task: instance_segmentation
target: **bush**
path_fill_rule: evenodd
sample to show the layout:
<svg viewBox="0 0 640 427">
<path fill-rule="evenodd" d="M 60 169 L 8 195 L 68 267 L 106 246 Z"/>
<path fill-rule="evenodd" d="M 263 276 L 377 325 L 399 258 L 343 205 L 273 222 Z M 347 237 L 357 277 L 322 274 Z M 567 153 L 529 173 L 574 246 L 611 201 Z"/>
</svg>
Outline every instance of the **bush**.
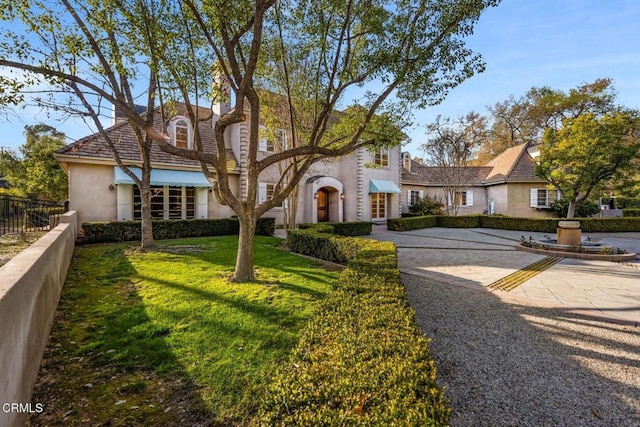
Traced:
<svg viewBox="0 0 640 427">
<path fill-rule="evenodd" d="M 575 213 L 575 217 L 586 218 L 590 217 L 600 212 L 600 207 L 597 203 L 592 201 L 586 200 L 576 207 Z M 556 214 L 558 218 L 566 218 L 567 216 L 569 204 L 569 200 L 565 198 L 561 198 L 551 204 L 551 208 Z"/>
<path fill-rule="evenodd" d="M 447 425 L 450 411 L 436 382 L 436 370 L 428 350 L 427 341 L 416 326 L 413 313 L 400 280 L 395 246 L 391 243 L 351 237 L 340 237 L 317 232 L 312 229 L 290 231 L 288 241 L 306 248 L 306 254 L 329 255 L 328 261 L 334 260 L 333 254 L 341 254 L 348 267 L 341 273 L 335 289 L 323 302 L 303 332 L 300 341 L 289 362 L 282 366 L 271 383 L 259 412 L 259 422 L 264 425 Z"/>
<path fill-rule="evenodd" d="M 409 206 L 409 213 L 415 214 L 419 216 L 432 215 L 442 215 L 444 212 L 444 204 L 441 199 L 434 197 L 427 196 L 424 197 L 417 200 Z"/>
<path fill-rule="evenodd" d="M 640 198 L 626 197 L 621 197 L 619 196 L 614 198 L 615 203 L 614 201 L 616 207 L 620 209 L 631 208 L 640 208 Z"/>
<path fill-rule="evenodd" d="M 362 236 L 371 234 L 372 230 L 372 223 L 364 221 L 354 221 L 352 222 L 334 222 L 312 223 L 305 223 L 297 225 L 299 229 L 314 229 L 321 232 L 331 233 L 343 236 Z"/>
<path fill-rule="evenodd" d="M 153 220 L 153 238 L 159 240 L 189 237 L 216 236 L 239 234 L 239 223 L 237 219 L 230 218 L 226 219 L 202 219 L 180 220 Z M 141 221 L 116 221 L 114 222 L 90 222 L 81 224 L 84 234 L 81 243 L 97 243 L 131 241 L 141 240 Z M 275 218 L 259 218 L 256 227 L 256 235 L 273 235 L 275 227 Z"/>
<path fill-rule="evenodd" d="M 626 217 L 640 217 L 640 208 L 627 208 L 623 209 L 623 216 Z"/>
<path fill-rule="evenodd" d="M 454 228 L 475 228 L 480 227 L 480 215 L 475 215 L 453 216 L 444 215 L 436 217 L 436 222 L 437 226 L 441 227 Z"/>
<path fill-rule="evenodd" d="M 472 227 L 552 233 L 556 233 L 558 221 L 565 218 L 526 218 L 491 215 L 482 215 L 478 216 L 463 216 L 457 217 L 437 216 L 391 219 L 387 221 L 387 229 L 395 231 L 405 231 L 438 226 L 443 227 L 458 227 L 463 228 Z M 574 218 L 573 220 L 579 221 L 583 232 L 640 232 L 640 218 L 625 216 L 625 218 Z"/>
<path fill-rule="evenodd" d="M 389 219 L 387 221 L 387 229 L 394 231 L 406 231 L 425 228 L 436 227 L 436 216 L 419 216 L 417 217 L 412 217 Z"/>
</svg>

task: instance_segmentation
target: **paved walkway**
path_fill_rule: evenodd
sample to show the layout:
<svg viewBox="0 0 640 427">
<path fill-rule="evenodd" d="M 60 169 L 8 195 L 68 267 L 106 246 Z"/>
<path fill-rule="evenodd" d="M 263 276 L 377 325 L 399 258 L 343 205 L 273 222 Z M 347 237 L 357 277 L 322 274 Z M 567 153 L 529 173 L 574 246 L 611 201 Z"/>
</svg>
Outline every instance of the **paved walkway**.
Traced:
<svg viewBox="0 0 640 427">
<path fill-rule="evenodd" d="M 553 234 L 503 230 L 430 228 L 400 233 L 388 231 L 385 226 L 375 226 L 371 238 L 392 241 L 398 246 L 399 266 L 403 273 L 461 286 L 482 289 L 500 279 L 546 257 L 516 250 L 514 246 L 523 238 L 556 238 Z M 640 325 L 640 260 L 624 263 L 570 259 L 566 258 L 507 293 L 510 298 L 522 298 L 530 304 L 545 307 L 557 307 L 567 311 L 584 313 L 614 322 L 636 325 Z M 585 237 L 640 254 L 640 233 L 618 233 L 614 234 L 584 233 Z M 498 297 L 504 291 L 493 291 Z"/>
</svg>

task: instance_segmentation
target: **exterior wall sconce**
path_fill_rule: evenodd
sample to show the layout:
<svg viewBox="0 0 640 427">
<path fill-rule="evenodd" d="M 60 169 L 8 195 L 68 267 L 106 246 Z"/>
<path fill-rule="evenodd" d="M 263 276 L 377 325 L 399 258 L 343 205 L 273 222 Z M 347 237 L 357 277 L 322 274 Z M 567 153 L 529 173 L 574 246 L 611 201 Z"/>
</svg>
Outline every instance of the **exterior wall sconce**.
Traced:
<svg viewBox="0 0 640 427">
<path fill-rule="evenodd" d="M 346 197 L 344 193 L 341 193 L 339 197 L 340 197 L 341 200 L 344 200 Z"/>
<path fill-rule="evenodd" d="M 318 199 L 319 195 L 317 191 L 315 194 L 314 192 L 314 199 Z"/>
<path fill-rule="evenodd" d="M 115 186 L 112 184 L 110 184 L 108 188 L 111 192 L 112 191 L 115 189 Z"/>
</svg>

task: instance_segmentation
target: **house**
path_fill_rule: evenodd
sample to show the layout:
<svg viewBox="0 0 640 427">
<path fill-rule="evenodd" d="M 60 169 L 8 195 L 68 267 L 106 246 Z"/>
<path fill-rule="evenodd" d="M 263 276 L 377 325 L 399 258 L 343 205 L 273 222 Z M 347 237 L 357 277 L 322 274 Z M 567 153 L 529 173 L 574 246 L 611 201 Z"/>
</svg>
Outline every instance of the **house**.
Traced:
<svg viewBox="0 0 640 427">
<path fill-rule="evenodd" d="M 464 184 L 456 193 L 455 201 L 459 206 L 458 215 L 485 213 L 524 217 L 543 217 L 552 216 L 551 205 L 559 196 L 558 191 L 549 189 L 546 181 L 536 176 L 534 172 L 537 149 L 528 143 L 510 148 L 483 166 L 471 166 L 463 168 Z M 400 211 L 407 213 L 413 200 L 427 196 L 442 200 L 445 205 L 454 202 L 445 197 L 443 184 L 450 168 L 444 168 L 424 166 L 413 161 L 408 153 L 402 153 L 401 187 L 403 194 Z"/>
<path fill-rule="evenodd" d="M 372 151 L 363 148 L 347 156 L 318 162 L 312 166 L 298 186 L 297 223 L 354 221 L 359 220 L 379 222 L 399 216 L 400 198 L 400 147 Z M 77 211 L 80 223 L 91 221 L 113 221 L 137 219 L 141 217 L 140 193 L 130 177 L 117 167 L 112 154 L 100 134 L 93 134 L 76 141 L 57 152 L 55 156 L 68 175 L 70 209 Z M 155 144 L 151 151 L 152 217 L 158 219 L 223 218 L 235 214 L 230 208 L 216 201 L 211 191 L 211 184 L 202 173 L 198 162 L 164 153 Z M 249 126 L 247 121 L 230 126 L 225 132 L 226 152 L 231 185 L 236 194 L 243 195 L 247 190 L 247 173 L 246 162 L 249 132 Z M 114 142 L 123 161 L 139 175 L 141 162 L 137 143 L 129 124 L 114 115 L 114 122 L 106 131 Z M 164 125 L 173 145 L 185 148 L 193 148 L 193 125 L 185 115 L 178 113 L 165 124 L 157 120 L 156 128 L 161 129 Z M 230 110 L 229 103 L 214 104 L 213 111 L 202 108 L 199 116 L 212 118 L 198 124 L 204 152 L 215 153 L 213 127 L 220 116 Z M 280 175 L 276 166 L 264 171 L 259 178 L 259 201 L 271 197 Z M 259 146 L 259 156 L 267 156 L 274 151 L 274 142 L 261 138 Z M 276 223 L 282 223 L 284 208 L 273 208 L 265 216 L 276 218 Z M 281 143 L 286 144 L 287 131 L 280 129 L 277 133 Z"/>
</svg>

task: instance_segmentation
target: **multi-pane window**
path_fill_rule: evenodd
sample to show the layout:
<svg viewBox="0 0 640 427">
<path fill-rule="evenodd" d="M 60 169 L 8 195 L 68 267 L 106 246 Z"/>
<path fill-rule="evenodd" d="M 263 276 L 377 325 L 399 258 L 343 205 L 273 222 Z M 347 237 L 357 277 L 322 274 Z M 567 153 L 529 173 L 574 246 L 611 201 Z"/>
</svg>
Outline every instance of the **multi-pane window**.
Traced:
<svg viewBox="0 0 640 427">
<path fill-rule="evenodd" d="M 414 204 L 421 199 L 422 199 L 423 195 L 423 191 L 419 190 L 408 190 L 408 205 L 410 206 Z"/>
<path fill-rule="evenodd" d="M 538 208 L 550 208 L 553 203 L 560 197 L 558 190 L 550 190 L 546 188 L 535 188 L 531 190 L 531 207 Z"/>
<path fill-rule="evenodd" d="M 389 165 L 389 149 L 383 148 L 379 148 L 381 149 L 376 150 L 374 154 L 374 164 L 377 166 L 384 167 L 388 167 Z"/>
<path fill-rule="evenodd" d="M 456 191 L 455 194 L 455 205 L 465 207 L 469 207 L 473 206 L 473 195 L 472 191 L 468 190 L 466 191 Z"/>
<path fill-rule="evenodd" d="M 381 219 L 386 219 L 386 193 L 372 193 L 371 196 L 372 196 L 371 215 L 372 220 Z"/>
<path fill-rule="evenodd" d="M 267 136 L 266 126 L 261 126 L 261 131 L 265 134 L 259 141 L 259 151 L 266 152 L 276 152 L 277 145 L 281 150 L 287 149 L 286 138 L 286 133 L 284 129 L 277 129 L 276 133 L 277 143 L 272 139 L 271 135 Z"/>
<path fill-rule="evenodd" d="M 153 219 L 191 219 L 195 218 L 195 187 L 151 186 L 151 215 Z M 137 186 L 133 186 L 133 215 L 134 220 L 141 220 L 141 198 L 140 191 Z"/>
</svg>

